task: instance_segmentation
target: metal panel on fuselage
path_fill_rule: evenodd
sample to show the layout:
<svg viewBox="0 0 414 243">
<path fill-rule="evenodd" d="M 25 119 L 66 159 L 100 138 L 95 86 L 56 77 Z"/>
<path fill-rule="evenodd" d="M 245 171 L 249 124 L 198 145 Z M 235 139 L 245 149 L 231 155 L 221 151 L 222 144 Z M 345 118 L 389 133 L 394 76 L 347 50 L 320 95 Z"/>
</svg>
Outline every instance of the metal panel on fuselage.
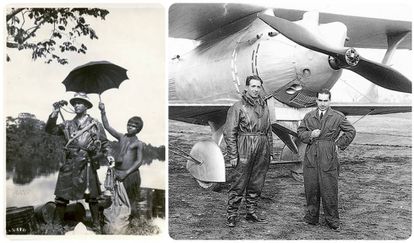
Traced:
<svg viewBox="0 0 414 243">
<path fill-rule="evenodd" d="M 205 42 L 173 64 L 172 71 L 170 75 L 170 86 L 173 85 L 174 95 L 174 100 L 170 100 L 170 103 L 194 103 L 207 102 L 210 104 L 221 103 L 229 101 L 233 102 L 240 98 L 239 94 L 244 90 L 246 77 L 253 74 L 257 74 L 258 70 L 263 71 L 263 75 L 271 76 L 276 78 L 272 84 L 265 81 L 265 88 L 272 89 L 277 89 L 284 85 L 286 80 L 296 79 L 296 74 L 292 52 L 287 49 L 285 44 L 281 44 L 276 40 L 270 40 L 273 44 L 272 51 L 275 55 L 273 59 L 278 61 L 279 65 L 266 65 L 256 59 L 261 57 L 257 55 L 258 47 L 262 39 L 257 39 L 257 35 L 270 32 L 272 30 L 261 21 L 257 19 L 252 24 L 238 32 L 230 35 L 224 38 L 220 38 L 209 42 Z M 226 31 L 239 23 L 234 23 L 219 31 Z M 287 79 L 281 78 L 281 74 L 287 74 Z"/>
<path fill-rule="evenodd" d="M 236 33 L 226 36 L 225 32 L 236 26 L 243 25 L 245 20 L 241 20 L 230 25 L 220 29 L 220 35 L 225 37 L 214 39 L 209 42 L 205 42 L 189 53 L 181 57 L 173 63 L 171 68 L 169 88 L 170 92 L 170 103 L 179 104 L 193 104 L 197 103 L 220 104 L 226 103 L 231 104 L 240 98 L 240 94 L 245 88 L 245 78 L 250 75 L 258 75 L 263 79 L 265 92 L 270 94 L 294 80 L 300 81 L 304 89 L 315 91 L 324 88 L 331 88 L 340 76 L 341 72 L 332 69 L 329 65 L 327 56 L 301 47 L 280 35 L 272 37 L 267 34 L 273 30 L 257 18 L 249 25 Z M 310 76 L 304 78 L 303 73 L 304 68 L 310 70 Z"/>
</svg>

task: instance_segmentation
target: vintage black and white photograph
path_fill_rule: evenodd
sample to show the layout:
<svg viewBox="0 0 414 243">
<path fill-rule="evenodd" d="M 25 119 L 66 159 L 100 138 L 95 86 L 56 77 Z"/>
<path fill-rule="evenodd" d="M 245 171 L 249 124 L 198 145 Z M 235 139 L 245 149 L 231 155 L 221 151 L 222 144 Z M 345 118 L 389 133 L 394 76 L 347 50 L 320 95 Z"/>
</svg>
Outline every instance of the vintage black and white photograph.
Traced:
<svg viewBox="0 0 414 243">
<path fill-rule="evenodd" d="M 21 235 L 64 235 L 69 237 L 79 235 L 124 235 L 165 237 L 167 233 L 165 193 L 167 179 L 165 157 L 166 125 L 165 44 L 165 9 L 162 4 L 147 4 L 17 5 L 7 5 L 5 11 L 6 42 L 4 69 L 4 93 L 6 169 L 5 227 L 4 231 L 8 238 L 15 239 Z"/>
<path fill-rule="evenodd" d="M 407 240 L 412 234 L 412 53 L 412 4 L 407 1 L 277 1 L 258 4 L 252 3 L 175 3 L 168 8 L 168 180 L 169 236 L 175 240 Z"/>
</svg>

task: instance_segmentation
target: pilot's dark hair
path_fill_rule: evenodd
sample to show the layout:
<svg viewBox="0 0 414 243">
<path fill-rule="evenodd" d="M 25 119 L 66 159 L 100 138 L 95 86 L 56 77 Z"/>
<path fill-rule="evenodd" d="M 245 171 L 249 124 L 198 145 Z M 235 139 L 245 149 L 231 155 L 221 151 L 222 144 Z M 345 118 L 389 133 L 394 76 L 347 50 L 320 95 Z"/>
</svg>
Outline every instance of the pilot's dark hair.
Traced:
<svg viewBox="0 0 414 243">
<path fill-rule="evenodd" d="M 262 83 L 260 84 L 263 84 L 263 82 L 261 78 L 259 76 L 255 75 L 250 75 L 252 76 L 248 76 L 246 79 L 246 86 L 249 86 L 250 84 L 250 82 L 253 78 L 254 80 L 258 80 Z"/>
<path fill-rule="evenodd" d="M 128 124 L 133 124 L 135 125 L 137 129 L 137 133 L 138 133 L 142 130 L 143 126 L 143 121 L 140 117 L 136 116 L 131 117 L 128 121 Z"/>
<path fill-rule="evenodd" d="M 325 89 L 320 90 L 317 95 L 319 96 L 319 94 L 328 94 L 329 96 L 329 100 L 331 100 L 331 93 L 328 89 L 324 88 Z"/>
</svg>

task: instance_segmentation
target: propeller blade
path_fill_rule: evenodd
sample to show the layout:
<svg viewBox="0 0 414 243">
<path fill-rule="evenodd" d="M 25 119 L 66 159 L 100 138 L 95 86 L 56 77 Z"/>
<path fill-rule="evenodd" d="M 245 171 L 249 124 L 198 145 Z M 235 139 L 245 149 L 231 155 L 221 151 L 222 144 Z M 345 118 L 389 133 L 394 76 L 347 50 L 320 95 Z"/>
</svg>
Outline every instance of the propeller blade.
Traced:
<svg viewBox="0 0 414 243">
<path fill-rule="evenodd" d="M 369 80 L 373 83 L 387 89 L 408 93 L 412 93 L 412 82 L 398 71 L 394 69 L 389 66 L 371 61 L 364 58 L 360 57 L 360 60 L 356 66 L 346 67 L 345 68 L 350 70 L 360 75 Z"/>
<path fill-rule="evenodd" d="M 282 34 L 289 39 L 298 44 L 314 51 L 320 52 L 333 57 L 343 56 L 347 49 L 345 48 L 336 48 L 331 46 L 325 42 L 317 36 L 305 28 L 299 25 L 284 19 L 260 13 L 259 12 L 258 17 L 267 24 Z"/>
<path fill-rule="evenodd" d="M 338 59 L 339 63 L 338 67 L 348 69 L 362 76 L 375 84 L 388 89 L 408 93 L 412 93 L 412 85 L 410 80 L 394 69 L 389 66 L 370 61 L 362 57 L 352 48 L 337 48 L 331 46 L 316 35 L 305 28 L 288 20 L 260 13 L 258 17 L 267 24 L 282 34 L 289 39 L 298 44 L 314 51 L 322 53 Z"/>
</svg>

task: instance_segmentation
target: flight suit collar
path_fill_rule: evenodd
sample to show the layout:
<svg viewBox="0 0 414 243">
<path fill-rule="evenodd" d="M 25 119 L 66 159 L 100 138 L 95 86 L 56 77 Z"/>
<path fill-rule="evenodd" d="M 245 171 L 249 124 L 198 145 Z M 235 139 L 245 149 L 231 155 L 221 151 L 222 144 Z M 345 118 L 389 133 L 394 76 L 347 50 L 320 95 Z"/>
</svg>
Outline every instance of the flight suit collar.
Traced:
<svg viewBox="0 0 414 243">
<path fill-rule="evenodd" d="M 246 92 L 246 89 L 242 95 L 243 100 L 250 105 L 254 107 L 254 106 L 258 105 L 263 106 L 265 106 L 265 102 L 263 98 L 263 97 L 260 96 L 256 98 L 251 97 L 247 91 Z"/>
<path fill-rule="evenodd" d="M 332 108 L 330 107 L 325 111 L 324 116 L 324 117 L 331 116 L 333 111 L 332 112 Z M 319 110 L 317 107 L 313 112 L 312 116 L 317 119 L 319 119 Z"/>
</svg>

